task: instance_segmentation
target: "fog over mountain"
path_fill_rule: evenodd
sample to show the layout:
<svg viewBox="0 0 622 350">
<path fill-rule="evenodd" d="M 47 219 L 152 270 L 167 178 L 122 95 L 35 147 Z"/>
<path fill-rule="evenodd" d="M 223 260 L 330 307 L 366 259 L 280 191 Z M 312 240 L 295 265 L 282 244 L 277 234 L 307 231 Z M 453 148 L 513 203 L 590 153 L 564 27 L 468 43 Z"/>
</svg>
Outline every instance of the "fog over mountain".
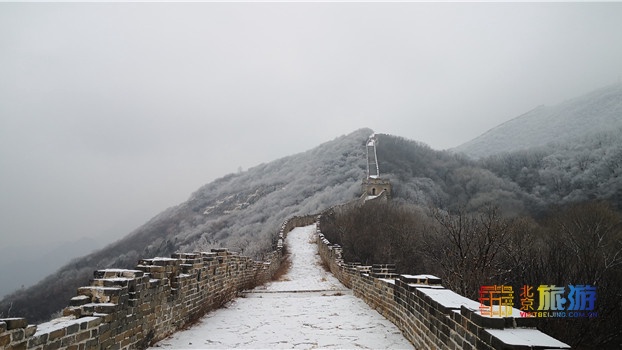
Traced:
<svg viewBox="0 0 622 350">
<path fill-rule="evenodd" d="M 378 153 L 381 177 L 392 180 L 394 200 L 451 210 L 460 209 L 475 211 L 492 202 L 507 215 L 526 214 L 536 216 L 550 206 L 596 199 L 608 200 L 618 208 L 622 208 L 622 143 L 620 123 L 622 112 L 622 85 L 615 85 L 604 88 L 554 107 L 543 107 L 507 122 L 453 151 L 437 151 L 423 143 L 388 134 L 378 134 Z M 94 270 L 111 267 L 132 268 L 140 258 L 167 256 L 174 252 L 205 250 L 216 247 L 227 247 L 258 259 L 272 248 L 279 225 L 290 216 L 318 213 L 328 208 L 357 198 L 361 193 L 361 181 L 366 173 L 366 141 L 374 131 L 364 128 L 322 144 L 310 150 L 224 176 L 199 188 L 184 202 L 165 210 L 123 238 L 98 251 L 72 261 L 34 286 L 20 290 L 5 297 L 0 303 L 0 314 L 27 317 L 30 322 L 42 321 L 63 308 L 79 286 L 86 285 Z M 94 242 L 70 242 L 63 249 L 88 253 Z M 27 251 L 2 254 L 18 263 L 21 257 L 29 255 Z M 498 154 L 477 160 L 460 153 L 455 153 L 459 149 L 475 158 L 496 150 Z M 21 270 L 29 274 L 39 266 L 30 259 L 21 264 L 35 267 Z M 532 144 L 519 143 L 521 134 Z"/>
<path fill-rule="evenodd" d="M 0 251 L 0 297 L 22 286 L 30 286 L 66 262 L 121 239 L 168 207 L 184 202 L 195 189 L 226 174 L 308 150 L 327 140 L 365 126 L 381 132 L 423 142 L 438 150 L 457 146 L 491 128 L 542 104 L 554 105 L 563 100 L 620 80 L 622 56 L 622 3 L 304 2 L 131 2 L 0 2 Z M 420 158 L 434 160 L 413 167 L 413 179 L 394 162 L 396 189 L 410 200 L 447 202 L 452 192 L 439 158 L 452 157 L 416 147 Z M 220 244 L 217 227 L 219 210 L 239 200 L 240 208 L 262 196 L 273 198 L 282 193 L 281 184 L 269 184 L 247 188 L 236 198 L 223 193 L 223 204 L 207 210 L 210 222 L 183 224 L 196 230 L 184 239 L 189 246 L 195 236 L 207 245 Z M 243 172 L 227 180 L 242 181 Z M 463 198 L 477 206 L 471 193 Z M 470 171 L 469 166 L 459 171 L 462 177 Z M 204 228 L 215 235 L 197 233 Z"/>
<path fill-rule="evenodd" d="M 472 140 L 452 149 L 456 152 L 461 152 L 475 158 L 480 158 L 500 153 L 516 151 L 545 145 L 552 142 L 568 142 L 574 139 L 609 130 L 622 126 L 622 84 L 618 83 L 594 91 L 553 106 L 540 106 L 526 113 L 495 127 Z"/>
<path fill-rule="evenodd" d="M 168 208 L 122 239 L 101 250 L 74 260 L 36 285 L 9 295 L 0 304 L 0 313 L 15 315 L 28 318 L 29 322 L 39 321 L 64 308 L 79 286 L 86 285 L 94 270 L 110 267 L 133 268 L 140 258 L 167 256 L 176 251 L 208 250 L 215 247 L 227 247 L 252 257 L 261 258 L 262 254 L 271 250 L 281 223 L 290 216 L 316 213 L 331 206 L 357 198 L 361 193 L 361 183 L 366 171 L 365 144 L 373 130 L 361 129 L 350 134 L 325 143 L 306 152 L 286 157 L 254 167 L 246 171 L 227 175 L 202 187 L 192 194 L 189 199 L 179 205 Z M 73 248 L 68 244 L 66 249 Z"/>
<path fill-rule="evenodd" d="M 63 308 L 79 286 L 86 285 L 94 270 L 111 267 L 132 268 L 140 258 L 167 256 L 176 251 L 208 250 L 214 247 L 227 247 L 258 259 L 272 248 L 279 225 L 290 216 L 317 213 L 334 205 L 355 199 L 361 194 L 361 181 L 366 173 L 365 143 L 373 130 L 361 129 L 305 152 L 262 164 L 245 171 L 227 175 L 201 187 L 184 202 L 165 210 L 120 240 L 103 249 L 74 260 L 36 285 L 9 295 L 0 302 L 0 313 L 27 317 L 30 322 L 42 321 Z M 561 143 L 490 157 L 479 161 L 448 151 L 437 151 L 422 143 L 397 136 L 378 134 L 378 153 L 381 176 L 392 181 L 394 200 L 452 210 L 456 209 L 477 210 L 493 202 L 507 215 L 523 214 L 536 215 L 550 205 L 578 202 L 589 199 L 606 199 L 622 209 L 622 140 L 617 129 L 592 136 L 589 131 L 582 137 L 577 136 L 572 143 Z"/>
</svg>

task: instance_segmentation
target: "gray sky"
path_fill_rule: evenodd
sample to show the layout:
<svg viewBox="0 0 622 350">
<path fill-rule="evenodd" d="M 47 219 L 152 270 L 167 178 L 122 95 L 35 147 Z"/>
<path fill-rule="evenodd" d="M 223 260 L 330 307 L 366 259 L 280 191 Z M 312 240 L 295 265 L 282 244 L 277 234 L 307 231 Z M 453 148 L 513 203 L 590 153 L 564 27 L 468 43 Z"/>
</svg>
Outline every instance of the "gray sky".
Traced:
<svg viewBox="0 0 622 350">
<path fill-rule="evenodd" d="M 439 150 L 454 147 L 475 137 L 494 126 L 542 104 L 551 105 L 618 81 L 622 73 L 622 3 L 589 4 L 585 3 L 207 3 L 0 3 L 0 239 L 4 247 L 20 244 L 46 244 L 85 236 L 119 238 L 162 210 L 183 201 L 200 186 L 226 174 L 306 150 L 362 127 L 421 141 Z"/>
</svg>

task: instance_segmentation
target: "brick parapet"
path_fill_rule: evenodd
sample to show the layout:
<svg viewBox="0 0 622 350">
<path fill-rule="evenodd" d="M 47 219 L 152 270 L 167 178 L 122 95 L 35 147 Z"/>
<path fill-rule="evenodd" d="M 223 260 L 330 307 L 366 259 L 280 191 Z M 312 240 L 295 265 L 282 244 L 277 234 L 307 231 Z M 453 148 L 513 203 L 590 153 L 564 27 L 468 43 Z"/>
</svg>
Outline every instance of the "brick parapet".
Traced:
<svg viewBox="0 0 622 350">
<path fill-rule="evenodd" d="M 275 250 L 262 261 L 255 261 L 223 249 L 215 249 L 210 252 L 176 253 L 169 258 L 141 259 L 134 270 L 110 269 L 95 271 L 91 285 L 79 288 L 61 317 L 39 325 L 29 325 L 24 318 L 0 319 L 0 350 L 17 349 L 142 349 L 190 324 L 209 311 L 219 307 L 236 296 L 238 292 L 269 281 L 282 262 L 284 241 L 287 233 L 295 227 L 311 225 L 320 217 L 306 216 L 292 218 L 281 225 Z M 427 275 L 396 275 L 394 266 L 389 264 L 368 266 L 343 260 L 341 247 L 330 243 L 317 228 L 318 254 L 335 276 L 356 295 L 400 328 L 405 336 L 418 349 L 519 349 L 570 348 L 565 346 L 538 345 L 537 338 L 548 337 L 533 328 L 520 328 L 531 331 L 521 335 L 534 338 L 531 346 L 526 346 L 505 341 L 498 331 L 532 326 L 531 319 L 483 317 L 466 299 L 442 287 L 440 278 Z M 458 303 L 442 302 L 441 294 L 462 298 Z"/>
<path fill-rule="evenodd" d="M 280 229 L 274 251 L 268 254 L 263 261 L 256 261 L 225 249 L 213 249 L 209 252 L 175 253 L 169 258 L 159 257 L 139 260 L 135 269 L 108 269 L 95 271 L 89 286 L 80 287 L 63 312 L 63 316 L 38 325 L 29 325 L 25 318 L 10 318 L 0 319 L 0 350 L 22 349 L 26 350 L 69 349 L 74 350 L 143 349 L 192 323 L 209 311 L 216 309 L 236 297 L 238 293 L 269 281 L 280 266 L 283 259 L 284 241 L 288 232 L 298 226 L 305 226 L 313 223 L 316 216 L 292 217 L 284 222 Z"/>
<path fill-rule="evenodd" d="M 330 243 L 320 231 L 318 222 L 316 236 L 319 254 L 323 262 L 342 283 L 352 290 L 354 295 L 362 299 L 398 327 L 406 338 L 418 349 L 570 349 L 570 347 L 539 331 L 533 327 L 532 319 L 515 317 L 483 317 L 478 311 L 479 303 L 468 299 L 442 287 L 440 278 L 429 275 L 395 275 L 394 265 L 389 264 L 366 266 L 356 262 L 344 262 L 341 247 Z M 523 338 L 518 341 L 513 341 L 512 330 L 520 330 Z"/>
</svg>

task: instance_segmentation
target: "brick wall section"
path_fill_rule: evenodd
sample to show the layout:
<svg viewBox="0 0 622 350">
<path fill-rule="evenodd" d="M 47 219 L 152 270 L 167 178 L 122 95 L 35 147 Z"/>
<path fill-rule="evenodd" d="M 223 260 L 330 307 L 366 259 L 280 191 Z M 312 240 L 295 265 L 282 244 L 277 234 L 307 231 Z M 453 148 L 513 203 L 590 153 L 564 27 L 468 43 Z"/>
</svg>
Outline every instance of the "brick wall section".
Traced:
<svg viewBox="0 0 622 350">
<path fill-rule="evenodd" d="M 267 256 L 265 261 L 257 261 L 231 252 L 226 249 L 214 249 L 210 252 L 177 253 L 168 258 L 141 259 L 134 270 L 118 269 L 99 270 L 94 272 L 94 277 L 89 286 L 80 287 L 63 312 L 63 317 L 38 325 L 29 325 L 25 318 L 14 318 L 0 319 L 0 350 L 27 349 L 43 350 L 62 349 L 82 350 L 91 349 L 143 349 L 196 321 L 207 312 L 216 309 L 236 297 L 239 292 L 269 281 L 279 267 L 283 259 L 283 243 L 287 233 L 295 227 L 313 224 L 315 216 L 293 217 L 282 224 L 275 250 Z"/>
<path fill-rule="evenodd" d="M 515 317 L 485 317 L 478 313 L 479 303 L 468 299 L 442 287 L 440 279 L 429 275 L 396 275 L 394 264 L 363 266 L 361 264 L 344 262 L 341 247 L 331 244 L 320 231 L 318 223 L 317 240 L 319 253 L 323 261 L 343 284 L 353 290 L 353 294 L 362 299 L 398 327 L 406 338 L 418 349 L 570 349 L 570 347 L 532 328 L 534 319 Z M 514 342 L 516 337 L 521 338 Z"/>
<path fill-rule="evenodd" d="M 95 271 L 90 286 L 81 287 L 64 312 L 65 316 L 39 325 L 29 325 L 24 318 L 12 318 L 0 319 L 0 350 L 19 349 L 142 349 L 191 324 L 210 310 L 216 309 L 235 297 L 238 292 L 269 281 L 283 260 L 283 243 L 287 233 L 295 227 L 310 225 L 316 221 L 315 215 L 289 219 L 281 227 L 276 249 L 261 263 L 222 249 L 205 252 L 172 254 L 171 258 L 142 259 L 134 270 L 110 269 Z M 397 275 L 392 264 L 364 266 L 358 263 L 347 263 L 343 261 L 340 247 L 327 241 L 318 229 L 317 236 L 319 254 L 335 276 L 355 294 L 400 328 L 405 336 L 417 349 L 569 349 L 567 345 L 556 341 L 533 328 L 532 319 L 483 317 L 476 312 L 476 303 L 442 287 L 440 279 L 427 275 Z M 520 330 L 521 344 L 512 343 L 504 333 Z"/>
</svg>

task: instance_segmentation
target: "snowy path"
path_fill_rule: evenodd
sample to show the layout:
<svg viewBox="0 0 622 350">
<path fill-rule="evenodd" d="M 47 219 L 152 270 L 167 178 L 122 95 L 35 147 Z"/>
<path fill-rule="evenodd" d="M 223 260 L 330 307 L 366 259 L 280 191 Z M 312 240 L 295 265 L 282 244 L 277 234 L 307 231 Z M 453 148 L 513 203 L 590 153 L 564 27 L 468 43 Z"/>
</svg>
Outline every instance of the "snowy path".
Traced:
<svg viewBox="0 0 622 350">
<path fill-rule="evenodd" d="M 281 281 L 273 282 L 248 292 L 245 297 L 234 300 L 223 309 L 217 310 L 207 315 L 193 328 L 177 333 L 155 345 L 153 349 L 216 349 L 333 348 L 413 349 L 412 345 L 402 336 L 398 328 L 356 297 L 331 274 L 325 271 L 321 266 L 316 244 L 312 241 L 315 225 L 295 229 L 288 233 L 286 241 L 292 260 L 291 268 Z"/>
</svg>

